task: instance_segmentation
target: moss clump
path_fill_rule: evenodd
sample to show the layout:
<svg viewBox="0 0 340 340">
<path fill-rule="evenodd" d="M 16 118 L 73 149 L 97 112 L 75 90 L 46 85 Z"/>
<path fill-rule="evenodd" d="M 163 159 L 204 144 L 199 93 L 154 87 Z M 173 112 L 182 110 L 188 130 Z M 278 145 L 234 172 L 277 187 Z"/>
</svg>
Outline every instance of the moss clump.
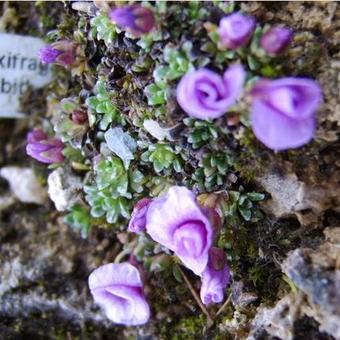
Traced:
<svg viewBox="0 0 340 340">
<path fill-rule="evenodd" d="M 160 330 L 160 334 L 162 339 L 167 340 L 186 340 L 184 339 L 191 340 L 200 339 L 204 338 L 203 330 L 205 326 L 206 321 L 204 315 L 198 315 L 194 316 L 182 318 L 177 322 L 175 322 L 170 325 L 163 324 Z"/>
</svg>

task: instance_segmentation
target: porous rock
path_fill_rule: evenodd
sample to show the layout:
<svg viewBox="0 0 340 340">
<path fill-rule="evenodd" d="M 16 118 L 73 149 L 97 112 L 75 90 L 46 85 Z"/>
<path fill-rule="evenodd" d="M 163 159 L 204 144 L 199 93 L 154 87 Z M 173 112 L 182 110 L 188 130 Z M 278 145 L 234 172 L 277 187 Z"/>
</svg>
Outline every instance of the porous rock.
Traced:
<svg viewBox="0 0 340 340">
<path fill-rule="evenodd" d="M 28 203 L 44 204 L 47 199 L 47 195 L 45 190 L 39 182 L 32 169 L 28 168 L 22 168 L 14 166 L 7 166 L 0 169 L 0 175 L 8 181 L 12 192 L 21 202 Z"/>
<path fill-rule="evenodd" d="M 309 306 L 305 308 L 305 313 L 319 322 L 319 329 L 333 336 L 337 339 L 340 338 L 340 307 L 339 303 L 340 299 L 340 245 L 339 240 L 340 228 L 328 228 L 325 233 L 328 240 L 318 247 L 318 249 L 302 248 L 297 249 L 291 252 L 282 266 L 284 272 L 294 283 L 299 289 L 307 295 L 309 302 Z"/>
<path fill-rule="evenodd" d="M 70 170 L 65 168 L 59 167 L 50 174 L 48 178 L 48 192 L 49 196 L 54 203 L 57 210 L 60 211 L 65 211 L 71 208 L 77 201 L 79 197 L 79 193 L 82 187 L 82 183 L 79 177 L 72 174 Z"/>
</svg>

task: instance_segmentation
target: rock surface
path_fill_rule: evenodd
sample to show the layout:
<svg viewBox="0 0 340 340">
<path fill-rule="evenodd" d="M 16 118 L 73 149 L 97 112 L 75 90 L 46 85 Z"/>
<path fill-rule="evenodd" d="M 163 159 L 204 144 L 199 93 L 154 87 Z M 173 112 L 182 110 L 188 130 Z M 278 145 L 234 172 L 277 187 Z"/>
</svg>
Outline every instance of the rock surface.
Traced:
<svg viewBox="0 0 340 340">
<path fill-rule="evenodd" d="M 320 330 L 328 333 L 336 338 L 340 338 L 340 307 L 339 303 L 340 299 L 340 228 L 335 228 L 331 229 L 327 229 L 326 234 L 329 239 L 316 250 L 307 248 L 297 249 L 290 253 L 283 265 L 283 270 L 299 289 L 307 295 L 311 305 L 307 309 L 308 315 L 315 318 L 320 324 Z"/>
<path fill-rule="evenodd" d="M 66 169 L 62 167 L 59 167 L 51 173 L 48 177 L 48 192 L 50 199 L 54 202 L 55 206 L 58 211 L 65 211 L 69 209 L 76 203 L 78 199 L 79 193 L 82 187 L 82 183 L 79 177 L 72 174 L 69 169 Z"/>
<path fill-rule="evenodd" d="M 38 210 L 34 209 L 29 213 L 17 206 L 17 213 L 11 215 L 11 220 L 1 226 L 0 235 L 1 250 L 0 267 L 0 319 L 16 320 L 17 329 L 6 329 L 3 323 L 0 323 L 0 338 L 9 339 L 16 339 L 16 336 L 34 335 L 40 338 L 36 329 L 32 334 L 27 329 L 26 319 L 34 315 L 38 318 L 45 318 L 44 328 L 51 327 L 50 332 L 46 333 L 46 339 L 54 339 L 58 332 L 63 333 L 77 334 L 77 329 L 85 329 L 92 324 L 96 335 L 96 327 L 102 328 L 101 335 L 111 325 L 104 315 L 94 306 L 86 284 L 89 271 L 97 266 L 96 252 L 102 253 L 101 244 L 94 245 L 84 241 L 70 230 L 61 220 L 50 217 L 50 221 L 46 224 L 43 217 L 47 210 Z M 80 246 L 85 256 L 80 256 L 78 248 Z M 21 240 L 13 243 L 13 239 Z"/>
<path fill-rule="evenodd" d="M 8 181 L 12 192 L 21 202 L 28 203 L 44 204 L 47 200 L 47 196 L 46 191 L 39 182 L 32 169 L 30 168 L 23 168 L 12 166 L 8 166 L 0 169 L 0 175 Z"/>
</svg>

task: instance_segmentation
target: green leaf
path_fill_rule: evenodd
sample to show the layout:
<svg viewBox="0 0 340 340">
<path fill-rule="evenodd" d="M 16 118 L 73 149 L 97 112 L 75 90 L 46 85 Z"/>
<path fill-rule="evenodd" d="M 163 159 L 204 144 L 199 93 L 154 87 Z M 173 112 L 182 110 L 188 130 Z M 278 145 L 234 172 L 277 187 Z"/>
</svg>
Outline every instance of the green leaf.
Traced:
<svg viewBox="0 0 340 340">
<path fill-rule="evenodd" d="M 239 211 L 242 216 L 246 221 L 250 221 L 251 217 L 251 210 L 245 209 L 241 207 L 239 207 Z"/>
<path fill-rule="evenodd" d="M 73 228 L 80 231 L 83 238 L 87 237 L 89 233 L 91 225 L 91 218 L 90 213 L 88 208 L 78 205 L 76 205 L 71 208 L 71 212 L 66 215 L 65 218 L 65 222 L 71 226 Z"/>
<path fill-rule="evenodd" d="M 263 200 L 265 198 L 265 194 L 261 193 L 253 192 L 249 192 L 251 193 L 247 193 L 248 198 L 252 201 L 254 201 L 254 202 Z"/>
</svg>

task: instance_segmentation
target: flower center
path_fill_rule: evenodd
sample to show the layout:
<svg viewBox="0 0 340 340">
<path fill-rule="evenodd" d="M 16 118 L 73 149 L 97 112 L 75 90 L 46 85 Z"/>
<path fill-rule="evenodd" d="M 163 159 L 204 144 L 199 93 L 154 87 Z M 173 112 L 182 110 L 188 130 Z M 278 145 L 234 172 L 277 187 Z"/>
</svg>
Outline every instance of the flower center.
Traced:
<svg viewBox="0 0 340 340">
<path fill-rule="evenodd" d="M 286 88 L 278 88 L 274 90 L 270 93 L 270 102 L 271 106 L 285 114 L 289 116 L 294 116 L 294 114 L 297 108 L 299 101 L 296 92 L 292 89 L 288 88 L 284 87 Z"/>
<path fill-rule="evenodd" d="M 249 27 L 248 29 L 248 24 L 243 18 L 241 19 L 234 19 L 231 23 L 229 34 L 231 38 L 235 38 L 241 37 L 246 34 L 247 34 Z"/>
<path fill-rule="evenodd" d="M 177 253 L 182 256 L 187 256 L 196 258 L 200 256 L 206 245 L 206 241 L 207 235 L 206 229 L 203 223 L 199 221 L 191 221 L 184 224 L 177 228 L 174 234 L 174 241 Z"/>
<path fill-rule="evenodd" d="M 117 312 L 123 314 L 122 319 L 129 320 L 134 316 L 135 312 L 135 308 L 134 297 L 140 294 L 137 287 L 129 287 L 121 285 L 116 285 L 105 288 L 106 293 L 109 294 L 108 297 L 109 301 L 114 304 Z"/>
</svg>

